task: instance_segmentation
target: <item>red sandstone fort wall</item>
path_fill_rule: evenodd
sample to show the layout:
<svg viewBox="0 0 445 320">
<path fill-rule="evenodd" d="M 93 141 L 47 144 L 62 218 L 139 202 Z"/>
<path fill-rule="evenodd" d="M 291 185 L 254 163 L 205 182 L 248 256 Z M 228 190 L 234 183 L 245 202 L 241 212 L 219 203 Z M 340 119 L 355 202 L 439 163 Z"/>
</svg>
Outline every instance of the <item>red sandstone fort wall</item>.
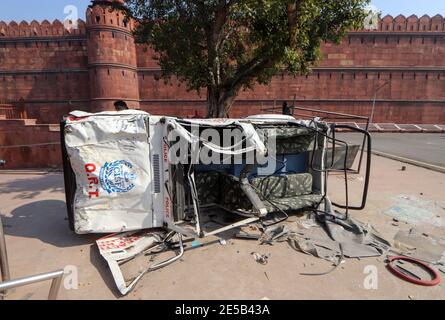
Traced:
<svg viewBox="0 0 445 320">
<path fill-rule="evenodd" d="M 200 98 L 195 92 L 187 92 L 185 85 L 173 80 L 167 83 L 160 79 L 160 71 L 152 50 L 140 45 L 135 46 L 131 33 L 132 23 L 124 23 L 123 14 L 109 11 L 99 5 L 88 9 L 86 22 L 78 21 L 79 28 L 70 31 L 60 22 L 0 23 L 0 100 L 10 102 L 23 100 L 29 115 L 45 123 L 57 123 L 62 115 L 73 109 L 89 110 L 95 104 L 99 109 L 110 108 L 114 100 L 123 99 L 152 113 L 190 116 L 203 106 L 204 90 Z M 295 77 L 284 74 L 277 76 L 269 86 L 256 86 L 254 90 L 241 93 L 231 113 L 241 116 L 260 111 L 282 101 L 296 98 L 297 104 L 367 115 L 376 86 L 389 82 L 378 94 L 376 121 L 413 122 L 425 121 L 444 122 L 445 80 L 445 21 L 440 15 L 433 17 L 384 17 L 380 22 L 377 30 L 353 32 L 338 45 L 327 43 L 322 45 L 322 60 L 309 76 Z"/>
<path fill-rule="evenodd" d="M 19 24 L 12 22 L 8 24 L 0 21 L 0 101 L 13 103 L 23 99 L 29 117 L 36 118 L 43 123 L 56 123 L 60 121 L 60 116 L 64 114 L 73 108 L 88 109 L 89 105 L 89 78 L 87 70 L 88 59 L 85 23 L 79 19 L 78 27 L 70 32 L 60 21 L 56 20 L 52 23 L 45 21 L 41 23 L 34 21 L 30 24 L 23 22 Z"/>
<path fill-rule="evenodd" d="M 374 120 L 379 122 L 422 123 L 445 123 L 445 23 L 442 16 L 438 15 L 434 17 L 399 16 L 395 18 L 386 15 L 380 22 L 377 30 L 352 32 L 338 45 L 328 43 L 322 44 L 322 59 L 310 75 L 293 77 L 285 74 L 277 75 L 269 86 L 256 86 L 254 90 L 242 92 L 234 106 L 230 115 L 239 117 L 254 113 L 261 113 L 266 108 L 296 97 L 297 104 L 332 111 L 337 111 L 369 116 L 375 89 L 388 82 L 379 92 L 377 98 L 377 110 Z M 193 92 L 187 92 L 184 85 L 174 80 L 166 84 L 160 77 L 160 71 L 153 58 L 155 54 L 142 46 L 138 46 L 138 60 L 141 107 L 154 114 L 178 114 L 182 116 L 192 116 L 198 108 L 200 115 L 205 115 L 204 106 L 205 91 L 199 96 Z"/>
<path fill-rule="evenodd" d="M 184 84 L 173 78 L 167 82 L 160 78 L 160 70 L 153 51 L 142 45 L 135 45 L 131 31 L 134 22 L 125 20 L 122 13 L 107 10 L 103 2 L 99 1 L 87 10 L 86 22 L 79 20 L 77 30 L 72 22 L 65 25 L 58 21 L 8 23 L 0 22 L 0 104 L 6 105 L 7 115 L 0 114 L 0 157 L 8 160 L 8 168 L 43 167 L 60 164 L 60 148 L 56 143 L 59 134 L 56 127 L 40 125 L 38 123 L 56 123 L 71 110 L 99 111 L 112 108 L 113 100 L 124 99 L 134 108 L 140 108 L 154 114 L 184 116 L 205 115 L 205 89 L 199 97 L 195 92 L 188 92 Z M 250 114 L 269 113 L 272 106 L 279 108 L 282 102 L 296 100 L 296 105 L 367 116 L 371 114 L 372 101 L 376 88 L 385 84 L 378 92 L 374 122 L 419 123 L 445 123 L 445 21 L 441 15 L 432 17 L 400 16 L 396 17 L 386 16 L 380 20 L 377 30 L 352 32 L 338 45 L 328 43 L 322 44 L 322 59 L 309 75 L 294 77 L 284 73 L 276 76 L 268 86 L 257 86 L 252 90 L 242 92 L 230 111 L 230 117 L 243 117 Z M 35 120 L 3 120 L 24 115 Z"/>
</svg>

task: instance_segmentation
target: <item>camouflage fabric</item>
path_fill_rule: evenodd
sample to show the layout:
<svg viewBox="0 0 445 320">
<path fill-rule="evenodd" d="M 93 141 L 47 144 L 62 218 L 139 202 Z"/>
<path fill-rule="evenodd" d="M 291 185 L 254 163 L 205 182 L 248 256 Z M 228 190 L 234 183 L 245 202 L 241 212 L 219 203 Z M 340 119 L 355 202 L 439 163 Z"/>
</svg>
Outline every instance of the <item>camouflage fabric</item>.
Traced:
<svg viewBox="0 0 445 320">
<path fill-rule="evenodd" d="M 221 174 L 218 172 L 201 172 L 196 174 L 195 175 L 195 181 L 199 199 L 200 204 L 203 205 L 215 203 L 220 203 L 221 196 L 220 183 L 220 178 Z"/>
<path fill-rule="evenodd" d="M 261 191 L 261 194 L 271 199 L 294 197 L 297 196 L 311 194 L 313 181 L 312 180 L 312 175 L 308 173 L 303 174 L 291 174 L 276 176 L 272 176 L 264 178 L 257 177 L 253 179 L 252 184 L 255 188 Z"/>
<path fill-rule="evenodd" d="M 269 153 L 270 152 L 278 154 L 295 154 L 308 151 L 312 149 L 311 144 L 314 139 L 314 132 L 306 128 L 292 127 L 287 128 L 282 128 L 264 129 L 264 140 L 265 146 L 269 149 Z M 273 145 L 269 145 L 269 141 L 273 136 L 276 140 L 276 144 L 275 148 L 273 148 Z M 275 153 L 273 149 L 277 149 L 275 151 Z"/>
<path fill-rule="evenodd" d="M 255 178 L 252 183 L 261 193 L 262 199 L 269 213 L 278 211 L 277 207 L 282 210 L 287 211 L 296 211 L 307 207 L 311 207 L 317 204 L 321 199 L 321 195 L 313 194 L 312 193 L 313 182 L 312 175 L 308 173 L 302 174 L 292 174 L 262 178 Z"/>
<path fill-rule="evenodd" d="M 300 136 L 300 137 L 285 139 L 279 139 L 277 140 L 277 144 L 276 153 L 279 154 L 293 154 L 305 152 L 312 149 L 310 146 L 313 140 L 313 136 Z"/>
<path fill-rule="evenodd" d="M 269 213 L 278 211 L 277 207 L 285 211 L 295 211 L 316 205 L 321 199 L 321 195 L 312 194 L 312 176 L 306 173 L 304 174 L 292 174 L 280 176 L 262 177 L 253 178 L 252 185 L 261 192 L 260 197 L 267 209 Z M 253 206 L 240 187 L 239 182 L 228 176 L 222 175 L 222 205 L 230 210 L 243 210 L 249 212 L 253 212 Z M 265 199 L 265 196 L 276 205 L 275 206 Z"/>
<path fill-rule="evenodd" d="M 279 176 L 263 177 L 258 177 L 253 179 L 252 184 L 255 188 L 261 191 L 260 197 L 269 213 L 278 211 L 277 207 L 285 211 L 295 211 L 316 205 L 321 199 L 321 195 L 312 194 L 312 176 L 307 173 L 303 174 L 291 174 Z M 239 182 L 229 175 L 217 172 L 203 172 L 195 174 L 195 178 L 200 204 L 200 205 L 213 204 L 219 204 L 228 209 L 233 211 L 240 210 L 252 212 L 254 208 L 252 204 L 241 188 Z M 274 205 L 265 199 L 266 196 Z"/>
<path fill-rule="evenodd" d="M 271 129 L 267 129 L 269 137 L 274 136 L 278 139 L 283 139 L 292 138 L 304 135 L 312 135 L 313 131 L 307 128 L 295 127 L 289 127 L 285 128 L 281 127 Z"/>
<path fill-rule="evenodd" d="M 295 211 L 300 210 L 304 208 L 312 207 L 316 205 L 321 201 L 322 197 L 321 195 L 313 194 L 305 195 L 287 198 L 276 199 L 270 200 L 275 205 L 273 205 L 267 201 L 263 201 L 269 213 L 278 211 L 276 207 L 277 207 L 284 211 Z"/>
<path fill-rule="evenodd" d="M 233 177 L 223 173 L 212 171 L 214 172 L 200 172 L 195 175 L 195 179 L 200 205 L 214 204 L 218 204 L 223 206 L 230 210 L 252 210 L 252 205 L 247 197 L 242 190 L 238 181 L 234 180 Z"/>
<path fill-rule="evenodd" d="M 230 210 L 240 210 L 251 211 L 253 207 L 250 201 L 241 188 L 240 183 L 231 177 L 227 175 L 223 175 L 222 182 L 222 193 L 223 191 L 222 201 L 221 205 L 225 207 Z"/>
</svg>

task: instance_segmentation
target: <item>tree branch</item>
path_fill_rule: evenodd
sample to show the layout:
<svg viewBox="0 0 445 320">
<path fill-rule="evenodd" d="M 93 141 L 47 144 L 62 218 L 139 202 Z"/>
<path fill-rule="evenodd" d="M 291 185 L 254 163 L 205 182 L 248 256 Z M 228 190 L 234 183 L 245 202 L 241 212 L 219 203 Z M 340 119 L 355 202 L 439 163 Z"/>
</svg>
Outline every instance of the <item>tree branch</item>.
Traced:
<svg viewBox="0 0 445 320">
<path fill-rule="evenodd" d="M 301 9 L 302 4 L 304 0 L 295 0 L 297 1 L 292 1 L 288 3 L 287 8 L 288 25 L 289 31 L 289 44 L 291 48 L 295 48 L 297 47 L 296 38 L 298 31 L 298 27 L 297 25 L 298 19 Z"/>
<path fill-rule="evenodd" d="M 239 90 L 243 84 L 252 79 L 256 77 L 265 69 L 269 68 L 275 65 L 281 59 L 282 53 L 276 52 L 271 55 L 260 59 L 253 59 L 245 64 L 239 68 L 237 73 L 231 78 L 226 80 L 226 87 L 232 87 Z"/>
</svg>

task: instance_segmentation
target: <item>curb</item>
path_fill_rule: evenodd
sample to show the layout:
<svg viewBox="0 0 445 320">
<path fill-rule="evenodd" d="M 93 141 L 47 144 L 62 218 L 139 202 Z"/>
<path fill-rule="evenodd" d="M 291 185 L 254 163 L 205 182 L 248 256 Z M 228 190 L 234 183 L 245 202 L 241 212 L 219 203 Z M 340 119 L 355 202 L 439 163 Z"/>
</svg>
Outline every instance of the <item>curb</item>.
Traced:
<svg viewBox="0 0 445 320">
<path fill-rule="evenodd" d="M 412 165 L 419 167 L 442 173 L 445 173 L 445 167 L 438 166 L 406 158 L 393 155 L 378 151 L 372 151 L 372 154 L 386 158 L 393 160 L 394 160 Z"/>
</svg>

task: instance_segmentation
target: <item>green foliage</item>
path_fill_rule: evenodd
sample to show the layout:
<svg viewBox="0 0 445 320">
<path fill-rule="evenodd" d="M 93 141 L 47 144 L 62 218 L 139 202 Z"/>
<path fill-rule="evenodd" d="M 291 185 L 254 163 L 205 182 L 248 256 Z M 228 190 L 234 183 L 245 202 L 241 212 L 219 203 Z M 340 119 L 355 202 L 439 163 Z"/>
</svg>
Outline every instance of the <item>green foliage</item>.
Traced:
<svg viewBox="0 0 445 320">
<path fill-rule="evenodd" d="M 280 71 L 287 71 L 293 74 L 305 74 L 316 63 L 320 56 L 319 48 L 322 41 L 339 42 L 348 30 L 361 27 L 365 16 L 364 8 L 370 0 L 178 0 L 127 0 L 126 5 L 129 15 L 139 21 L 135 31 L 136 41 L 150 45 L 157 53 L 164 77 L 176 76 L 187 84 L 188 89 L 198 91 L 203 88 L 207 88 L 217 105 L 233 98 L 243 88 L 250 88 L 257 82 L 263 84 L 269 83 L 273 75 Z"/>
</svg>

